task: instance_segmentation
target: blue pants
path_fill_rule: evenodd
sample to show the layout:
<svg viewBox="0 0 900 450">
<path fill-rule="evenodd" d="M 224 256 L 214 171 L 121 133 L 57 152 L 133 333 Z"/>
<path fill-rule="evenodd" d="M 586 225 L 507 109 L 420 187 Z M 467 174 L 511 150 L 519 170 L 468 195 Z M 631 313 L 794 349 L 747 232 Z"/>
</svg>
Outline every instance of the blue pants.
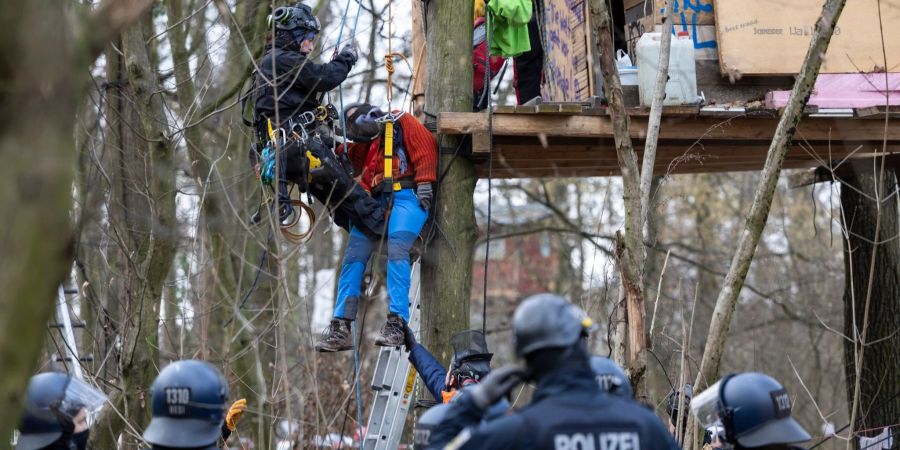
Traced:
<svg viewBox="0 0 900 450">
<path fill-rule="evenodd" d="M 390 300 L 389 311 L 398 315 L 408 322 L 409 318 L 410 260 L 409 252 L 428 217 L 427 211 L 420 208 L 414 189 L 404 189 L 393 193 L 393 205 L 388 224 L 387 237 L 388 260 L 387 267 L 387 289 Z M 341 269 L 334 317 L 355 320 L 356 312 L 356 303 L 360 296 L 360 287 L 366 264 L 372 251 L 380 243 L 371 241 L 353 225 L 350 231 L 348 244 Z M 379 201 L 387 203 L 388 195 L 381 195 Z M 347 303 L 351 297 L 351 305 Z"/>
</svg>

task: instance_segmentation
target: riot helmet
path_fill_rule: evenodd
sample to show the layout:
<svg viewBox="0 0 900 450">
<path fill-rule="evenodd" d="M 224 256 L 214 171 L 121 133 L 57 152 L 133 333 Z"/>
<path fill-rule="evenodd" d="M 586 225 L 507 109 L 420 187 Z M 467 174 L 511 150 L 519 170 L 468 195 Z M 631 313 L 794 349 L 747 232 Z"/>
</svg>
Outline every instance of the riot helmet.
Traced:
<svg viewBox="0 0 900 450">
<path fill-rule="evenodd" d="M 720 423 L 724 429 L 726 441 L 747 448 L 760 447 L 775 444 L 788 444 L 802 442 L 811 439 L 809 433 L 791 416 L 792 404 L 789 394 L 777 380 L 763 373 L 750 372 L 734 375 L 730 375 L 718 381 L 691 401 L 690 408 L 702 426 L 707 427 Z"/>
<path fill-rule="evenodd" d="M 97 389 L 80 380 L 73 378 L 65 373 L 49 372 L 33 376 L 29 382 L 24 411 L 20 428 L 20 434 L 16 444 L 16 450 L 34 450 L 46 447 L 60 439 L 70 439 L 75 430 L 75 420 L 100 411 L 107 401 L 107 397 Z"/>
<path fill-rule="evenodd" d="M 633 393 L 627 376 L 620 366 L 608 358 L 600 356 L 592 356 L 590 363 L 599 385 L 602 391 L 618 396 L 628 398 L 632 398 Z"/>
<path fill-rule="evenodd" d="M 207 362 L 195 360 L 182 360 L 171 363 L 161 371 L 151 386 L 152 419 L 143 436 L 146 441 L 154 445 L 173 448 L 196 448 L 202 446 L 214 446 L 220 436 L 226 413 L 227 384 L 220 372 L 213 366 Z"/>
<path fill-rule="evenodd" d="M 531 296 L 523 301 L 516 310 L 513 317 L 513 339 L 516 356 L 523 357 L 541 349 L 570 347 L 585 336 L 591 324 L 590 320 L 581 309 L 559 296 L 553 294 L 545 293 Z"/>
<path fill-rule="evenodd" d="M 420 418 L 415 427 L 413 437 L 415 448 L 426 448 L 430 443 L 431 434 L 444 420 L 450 407 L 450 404 L 438 404 L 428 409 Z"/>
</svg>

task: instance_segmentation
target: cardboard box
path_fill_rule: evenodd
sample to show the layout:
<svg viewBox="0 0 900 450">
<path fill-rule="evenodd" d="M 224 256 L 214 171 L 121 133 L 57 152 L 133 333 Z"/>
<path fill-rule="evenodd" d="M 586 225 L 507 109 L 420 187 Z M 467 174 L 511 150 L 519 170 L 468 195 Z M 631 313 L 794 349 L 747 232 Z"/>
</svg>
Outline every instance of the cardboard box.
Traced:
<svg viewBox="0 0 900 450">
<path fill-rule="evenodd" d="M 822 11 L 822 0 L 753 0 L 716 0 L 716 16 L 717 42 L 722 73 L 735 73 L 745 75 L 785 75 L 798 73 L 809 47 L 815 23 Z M 900 0 L 880 0 L 886 55 L 882 52 L 882 38 L 879 25 L 878 0 L 853 0 L 846 3 L 822 66 L 821 73 L 850 73 L 883 71 L 886 57 L 890 72 L 900 72 Z"/>
</svg>

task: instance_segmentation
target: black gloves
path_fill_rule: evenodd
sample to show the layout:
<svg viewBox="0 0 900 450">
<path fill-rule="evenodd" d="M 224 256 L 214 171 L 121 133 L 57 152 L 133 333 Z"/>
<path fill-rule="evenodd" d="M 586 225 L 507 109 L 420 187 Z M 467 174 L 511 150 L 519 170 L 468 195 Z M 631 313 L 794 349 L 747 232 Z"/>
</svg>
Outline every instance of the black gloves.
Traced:
<svg viewBox="0 0 900 450">
<path fill-rule="evenodd" d="M 341 56 L 346 58 L 350 60 L 350 64 L 353 65 L 357 62 L 358 58 L 358 52 L 357 47 L 353 44 L 346 44 L 342 49 L 339 54 Z"/>
<path fill-rule="evenodd" d="M 471 396 L 475 405 L 482 410 L 495 403 L 510 392 L 514 387 L 523 381 L 525 374 L 521 368 L 514 366 L 506 366 L 493 371 L 471 390 Z"/>
<path fill-rule="evenodd" d="M 433 196 L 433 191 L 431 183 L 422 183 L 417 185 L 416 192 L 420 206 L 426 211 L 430 209 L 432 204 Z"/>
<path fill-rule="evenodd" d="M 417 343 L 413 332 L 408 325 L 404 323 L 404 345 L 407 351 L 411 352 Z"/>
</svg>

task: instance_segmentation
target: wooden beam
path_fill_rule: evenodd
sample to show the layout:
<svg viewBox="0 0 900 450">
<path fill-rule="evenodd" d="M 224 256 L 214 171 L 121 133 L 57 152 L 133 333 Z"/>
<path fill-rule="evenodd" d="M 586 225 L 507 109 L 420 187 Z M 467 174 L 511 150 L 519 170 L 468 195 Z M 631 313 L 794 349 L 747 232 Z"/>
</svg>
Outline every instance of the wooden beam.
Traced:
<svg viewBox="0 0 900 450">
<path fill-rule="evenodd" d="M 816 184 L 822 182 L 830 182 L 854 175 L 851 164 L 845 163 L 833 169 L 825 166 L 818 166 L 811 170 L 792 174 L 787 177 L 789 187 L 793 189 Z M 884 166 L 886 170 L 900 171 L 900 155 L 897 154 L 885 155 Z M 881 155 L 869 154 L 854 156 L 854 160 L 866 158 L 876 158 Z M 880 168 L 880 162 L 876 162 L 875 165 Z"/>
<path fill-rule="evenodd" d="M 535 178 L 586 177 L 597 177 L 620 176 L 617 163 L 612 163 L 593 166 L 580 165 L 576 167 L 555 166 L 533 167 L 505 167 L 496 163 L 493 170 L 493 179 Z M 723 164 L 712 162 L 697 163 L 689 161 L 672 166 L 657 164 L 654 170 L 655 175 L 681 175 L 685 174 L 759 171 L 765 162 L 759 161 L 747 161 L 739 163 L 730 162 Z M 785 160 L 784 169 L 801 169 L 813 167 L 813 163 L 808 160 Z M 478 167 L 478 174 L 480 178 L 487 178 L 487 167 L 483 165 Z"/>
<path fill-rule="evenodd" d="M 519 136 L 535 136 L 542 133 L 548 136 L 590 138 L 613 138 L 612 122 L 608 116 L 545 114 L 499 114 L 494 114 L 492 131 L 494 135 Z M 771 141 L 778 121 L 774 118 L 740 117 L 725 119 L 710 117 L 676 117 L 664 116 L 659 139 L 707 139 Z M 863 120 L 852 118 L 815 118 L 807 117 L 800 123 L 796 135 L 798 139 L 821 141 L 836 141 L 840 140 L 863 141 L 881 138 L 885 132 L 883 123 L 873 120 Z M 445 134 L 469 134 L 488 130 L 487 115 L 483 113 L 446 113 L 439 113 L 438 124 L 439 132 Z M 630 130 L 633 139 L 646 137 L 647 124 L 645 120 L 632 116 Z M 890 141 L 900 141 L 900 127 L 888 127 L 886 138 Z"/>
</svg>

